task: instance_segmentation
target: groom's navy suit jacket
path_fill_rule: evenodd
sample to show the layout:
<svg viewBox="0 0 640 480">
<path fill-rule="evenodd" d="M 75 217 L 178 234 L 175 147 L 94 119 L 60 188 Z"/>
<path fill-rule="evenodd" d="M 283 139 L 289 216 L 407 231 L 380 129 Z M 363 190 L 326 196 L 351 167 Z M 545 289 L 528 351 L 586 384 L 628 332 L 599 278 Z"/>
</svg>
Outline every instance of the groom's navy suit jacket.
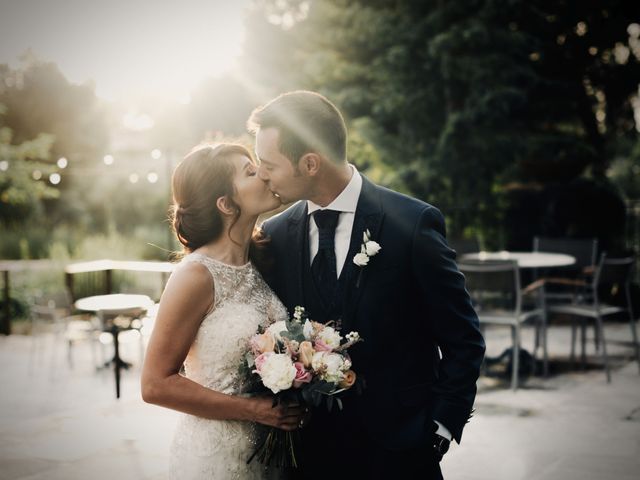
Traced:
<svg viewBox="0 0 640 480">
<path fill-rule="evenodd" d="M 352 330 L 358 331 L 364 340 L 350 349 L 354 371 L 365 378 L 367 386 L 361 396 L 353 395 L 345 399 L 344 413 L 351 418 L 351 427 L 365 432 L 364 438 L 383 448 L 394 450 L 418 448 L 430 437 L 433 420 L 437 420 L 447 427 L 459 443 L 465 422 L 469 419 L 476 392 L 476 383 L 485 348 L 477 317 L 465 288 L 464 279 L 455 262 L 455 252 L 446 245 L 444 217 L 434 206 L 376 185 L 364 178 L 355 216 L 349 252 L 341 274 L 341 318 L 343 335 Z M 310 287 L 308 241 L 307 202 L 301 201 L 264 223 L 263 228 L 271 240 L 269 244 L 275 267 L 264 276 L 291 314 L 296 305 L 304 306 L 310 318 L 323 322 L 330 319 Z M 359 252 L 366 229 L 382 249 L 363 267 L 356 266 L 351 259 Z M 350 433 L 332 431 L 332 436 Z M 315 419 L 315 429 L 322 428 Z"/>
</svg>

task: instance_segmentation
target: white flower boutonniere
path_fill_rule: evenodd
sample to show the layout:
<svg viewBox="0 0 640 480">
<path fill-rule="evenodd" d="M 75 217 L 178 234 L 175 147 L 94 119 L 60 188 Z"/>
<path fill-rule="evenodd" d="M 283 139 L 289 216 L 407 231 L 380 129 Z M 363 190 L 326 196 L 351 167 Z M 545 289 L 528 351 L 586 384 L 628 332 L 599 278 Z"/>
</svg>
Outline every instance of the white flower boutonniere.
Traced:
<svg viewBox="0 0 640 480">
<path fill-rule="evenodd" d="M 369 262 L 371 257 L 375 256 L 381 251 L 381 245 L 371 239 L 371 235 L 368 229 L 363 233 L 363 242 L 361 246 L 360 252 L 355 255 L 353 259 L 354 264 L 360 267 L 366 266 Z M 359 287 L 362 271 L 361 269 L 358 278 L 357 285 Z"/>
<path fill-rule="evenodd" d="M 357 266 L 362 267 L 367 265 L 371 257 L 376 255 L 381 251 L 381 246 L 376 242 L 371 239 L 371 235 L 368 229 L 363 234 L 363 242 L 361 246 L 360 252 L 354 256 L 353 261 Z"/>
</svg>

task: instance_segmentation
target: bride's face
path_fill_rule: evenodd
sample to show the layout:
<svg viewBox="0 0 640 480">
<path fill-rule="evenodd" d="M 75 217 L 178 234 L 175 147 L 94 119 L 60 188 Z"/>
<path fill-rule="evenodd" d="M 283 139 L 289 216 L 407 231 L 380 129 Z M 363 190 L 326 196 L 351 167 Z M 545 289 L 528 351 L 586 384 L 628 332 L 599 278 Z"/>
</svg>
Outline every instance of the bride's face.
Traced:
<svg viewBox="0 0 640 480">
<path fill-rule="evenodd" d="M 235 189 L 233 200 L 239 207 L 243 214 L 251 216 L 258 215 L 278 208 L 281 204 L 280 200 L 257 175 L 257 167 L 253 161 L 244 155 L 237 154 L 232 157 L 232 161 L 235 166 L 236 172 L 233 180 Z"/>
</svg>

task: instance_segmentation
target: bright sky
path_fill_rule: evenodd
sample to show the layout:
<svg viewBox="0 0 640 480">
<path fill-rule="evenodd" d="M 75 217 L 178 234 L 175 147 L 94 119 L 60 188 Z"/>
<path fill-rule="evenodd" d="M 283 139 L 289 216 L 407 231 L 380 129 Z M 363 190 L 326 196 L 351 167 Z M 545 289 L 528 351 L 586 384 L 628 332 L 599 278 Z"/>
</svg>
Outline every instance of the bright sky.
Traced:
<svg viewBox="0 0 640 480">
<path fill-rule="evenodd" d="M 244 38 L 243 13 L 251 0 L 0 0 L 0 62 L 18 66 L 18 56 L 30 47 L 39 58 L 56 62 L 70 81 L 78 83 L 91 79 L 95 81 L 97 94 L 103 98 L 125 100 L 141 95 L 158 94 L 178 100 L 186 99 L 190 89 L 205 77 L 215 75 L 230 69 L 241 52 L 241 44 Z"/>
</svg>

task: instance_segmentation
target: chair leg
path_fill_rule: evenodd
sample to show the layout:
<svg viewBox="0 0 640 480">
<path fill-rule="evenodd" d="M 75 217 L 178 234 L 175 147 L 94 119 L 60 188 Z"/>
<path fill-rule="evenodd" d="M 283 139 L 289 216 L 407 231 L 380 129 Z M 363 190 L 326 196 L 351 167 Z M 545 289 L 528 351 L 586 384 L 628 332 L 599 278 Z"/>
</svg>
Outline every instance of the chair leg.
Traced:
<svg viewBox="0 0 640 480">
<path fill-rule="evenodd" d="M 518 386 L 519 362 L 519 345 L 520 341 L 519 328 L 517 325 L 512 327 L 513 348 L 512 349 L 513 354 L 512 367 L 512 390 L 517 390 Z"/>
<path fill-rule="evenodd" d="M 72 350 L 73 346 L 73 340 L 69 339 L 67 341 L 67 357 L 68 367 L 72 369 L 74 365 L 73 360 L 73 354 Z"/>
<path fill-rule="evenodd" d="M 602 356 L 606 373 L 607 383 L 611 383 L 611 377 L 608 359 L 606 348 L 606 344 L 604 334 L 603 324 L 602 319 L 599 314 L 596 318 L 596 330 L 598 333 L 599 341 L 602 352 Z"/>
<path fill-rule="evenodd" d="M 638 340 L 637 332 L 636 327 L 636 321 L 634 317 L 633 308 L 630 292 L 628 285 L 627 284 L 626 293 L 627 304 L 627 308 L 629 315 L 629 319 L 636 356 L 637 363 L 640 371 L 640 346 Z"/>
<path fill-rule="evenodd" d="M 534 328 L 534 346 L 532 352 L 533 360 L 533 365 L 531 373 L 532 376 L 537 374 L 538 354 L 538 349 L 540 345 L 540 341 L 541 323 L 537 321 Z"/>
<path fill-rule="evenodd" d="M 549 359 L 548 355 L 547 328 L 547 318 L 545 313 L 542 318 L 542 327 L 541 332 L 542 338 L 543 360 L 543 377 L 548 379 L 549 373 Z"/>
<path fill-rule="evenodd" d="M 571 342 L 570 359 L 571 369 L 575 368 L 575 352 L 576 330 L 577 326 L 576 323 L 575 319 L 576 318 L 572 319 L 571 330 Z"/>
<path fill-rule="evenodd" d="M 97 345 L 98 341 L 95 339 L 94 332 L 90 332 L 89 334 L 89 338 L 92 362 L 94 367 L 97 367 L 98 363 L 97 362 L 96 349 L 100 347 Z"/>
<path fill-rule="evenodd" d="M 584 321 L 582 321 L 580 325 L 581 333 L 581 367 L 583 370 L 586 369 L 586 327 L 587 327 Z"/>
</svg>

